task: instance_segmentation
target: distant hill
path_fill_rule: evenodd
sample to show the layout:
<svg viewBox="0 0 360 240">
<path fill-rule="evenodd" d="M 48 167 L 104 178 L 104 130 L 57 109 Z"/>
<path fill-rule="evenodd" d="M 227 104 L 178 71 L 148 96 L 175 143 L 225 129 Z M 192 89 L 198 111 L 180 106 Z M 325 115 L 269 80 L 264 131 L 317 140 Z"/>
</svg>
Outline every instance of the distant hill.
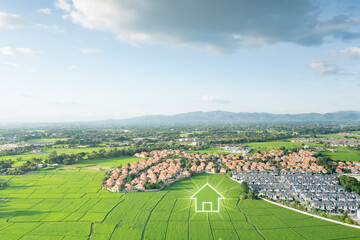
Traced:
<svg viewBox="0 0 360 240">
<path fill-rule="evenodd" d="M 113 120 L 97 121 L 92 123 L 121 125 L 126 124 L 137 125 L 146 124 L 144 125 L 155 124 L 219 124 L 242 123 L 272 123 L 277 122 L 281 123 L 298 122 L 360 122 L 360 111 L 342 111 L 323 114 L 315 113 L 293 114 L 282 114 L 260 113 L 248 113 L 242 112 L 238 113 L 222 111 L 203 112 L 197 111 L 199 112 L 192 112 L 173 115 L 149 115 L 127 119 Z"/>
</svg>

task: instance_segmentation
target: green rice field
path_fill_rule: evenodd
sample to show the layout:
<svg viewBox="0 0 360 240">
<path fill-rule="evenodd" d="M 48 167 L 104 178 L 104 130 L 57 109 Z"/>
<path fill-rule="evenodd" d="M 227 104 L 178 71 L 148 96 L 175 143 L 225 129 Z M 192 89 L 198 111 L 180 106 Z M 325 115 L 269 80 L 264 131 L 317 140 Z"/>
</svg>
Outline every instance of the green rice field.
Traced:
<svg viewBox="0 0 360 240">
<path fill-rule="evenodd" d="M 331 157 L 333 160 L 340 161 L 349 161 L 351 162 L 356 161 L 360 161 L 360 151 L 356 151 L 348 148 L 346 147 L 334 147 L 333 149 L 337 152 L 323 152 L 322 155 Z"/>
<path fill-rule="evenodd" d="M 239 202 L 238 197 L 242 190 L 241 185 L 222 175 L 203 174 L 176 183 L 161 191 L 153 192 L 127 193 L 112 193 L 101 188 L 101 182 L 105 172 L 84 168 L 77 169 L 63 169 L 40 171 L 28 175 L 12 176 L 0 176 L 0 179 L 8 179 L 8 187 L 0 192 L 2 196 L 6 196 L 7 201 L 0 204 L 0 239 L 124 239 L 128 240 L 137 239 L 194 239 L 198 240 L 207 239 L 312 239 L 360 239 L 360 230 L 332 223 L 314 218 L 279 207 L 261 200 L 243 200 Z M 206 183 L 210 184 L 226 198 L 220 202 L 220 213 L 196 213 L 194 207 L 194 200 L 190 200 L 190 196 Z"/>
<path fill-rule="evenodd" d="M 132 157 L 118 157 L 116 158 L 105 159 L 95 160 L 86 160 L 80 163 L 69 166 L 70 167 L 78 167 L 76 168 L 83 167 L 87 167 L 106 168 L 110 168 L 117 167 L 121 165 L 130 164 L 132 163 L 140 160 L 144 158 Z"/>
</svg>

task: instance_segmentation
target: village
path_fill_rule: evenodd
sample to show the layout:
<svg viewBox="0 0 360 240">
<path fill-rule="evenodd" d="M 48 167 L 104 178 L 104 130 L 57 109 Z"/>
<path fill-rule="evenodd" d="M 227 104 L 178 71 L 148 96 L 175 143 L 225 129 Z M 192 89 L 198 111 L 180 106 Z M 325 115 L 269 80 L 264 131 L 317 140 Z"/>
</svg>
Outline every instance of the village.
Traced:
<svg viewBox="0 0 360 240">
<path fill-rule="evenodd" d="M 267 153 L 256 153 L 252 155 L 244 154 L 242 156 L 233 154 L 220 154 L 216 153 L 210 154 L 190 153 L 178 150 L 154 150 L 149 153 L 145 152 L 135 154 L 135 156 L 143 159 L 138 162 L 134 162 L 117 168 L 113 170 L 105 181 L 103 187 L 113 192 L 128 191 L 143 191 L 163 188 L 167 185 L 179 180 L 190 177 L 191 175 L 203 173 L 222 174 L 231 173 L 236 174 L 251 173 L 259 173 L 259 176 L 271 176 L 266 174 L 270 173 L 274 174 L 279 172 L 284 176 L 288 173 L 308 174 L 309 173 L 323 174 L 330 173 L 323 166 L 316 163 L 317 159 L 314 156 L 316 152 L 305 150 L 301 150 L 297 152 L 289 152 L 286 154 L 281 150 L 272 150 Z M 344 169 L 353 173 L 360 172 L 360 162 L 332 162 L 337 166 L 336 171 L 340 173 Z"/>
<path fill-rule="evenodd" d="M 338 213 L 347 211 L 354 214 L 360 206 L 360 195 L 352 192 L 347 192 L 344 187 L 340 186 L 337 180 L 338 174 L 324 174 L 313 172 L 302 172 L 280 171 L 279 173 L 275 172 L 238 172 L 233 174 L 232 178 L 240 183 L 244 181 L 248 183 L 250 188 L 259 193 L 259 195 L 275 201 L 278 200 L 287 200 L 291 201 L 296 200 L 309 208 L 312 208 L 333 213 Z"/>
</svg>

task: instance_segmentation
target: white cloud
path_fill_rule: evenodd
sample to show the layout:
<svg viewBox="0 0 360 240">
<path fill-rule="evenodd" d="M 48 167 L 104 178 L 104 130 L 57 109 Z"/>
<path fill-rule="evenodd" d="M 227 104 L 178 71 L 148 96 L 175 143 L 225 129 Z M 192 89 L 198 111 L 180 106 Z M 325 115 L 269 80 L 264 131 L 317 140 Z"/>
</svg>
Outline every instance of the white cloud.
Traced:
<svg viewBox="0 0 360 240">
<path fill-rule="evenodd" d="M 342 50 L 329 50 L 329 54 L 330 53 L 333 55 L 341 58 L 350 60 L 355 59 L 359 59 L 360 57 L 360 48 L 358 47 L 349 47 Z"/>
<path fill-rule="evenodd" d="M 182 46 L 189 46 L 194 48 L 217 53 L 226 53 L 233 52 L 242 47 L 256 47 L 268 44 L 275 44 L 281 42 L 294 43 L 302 45 L 312 45 L 321 44 L 325 38 L 330 37 L 348 40 L 349 39 L 360 38 L 360 33 L 350 31 L 353 26 L 360 26 L 360 19 L 347 16 L 336 16 L 330 19 L 322 21 L 319 16 L 320 12 L 318 4 L 311 0 L 300 1 L 296 0 L 275 0 L 271 1 L 265 0 L 254 1 L 250 0 L 228 0 L 224 2 L 216 0 L 197 0 L 190 4 L 186 1 L 170 0 L 156 1 L 134 0 L 57 0 L 54 6 L 65 11 L 64 18 L 91 30 L 110 31 L 114 33 L 119 41 L 135 45 L 142 44 L 160 44 Z"/>
<path fill-rule="evenodd" d="M 76 65 L 72 65 L 67 68 L 70 70 L 74 70 L 79 67 Z"/>
<path fill-rule="evenodd" d="M 16 92 L 15 91 L 14 96 L 19 97 L 29 98 L 33 98 L 34 96 L 30 94 L 22 92 Z"/>
<path fill-rule="evenodd" d="M 6 65 L 14 68 L 17 68 L 23 66 L 20 64 L 7 62 L 6 64 L 5 62 Z"/>
<path fill-rule="evenodd" d="M 66 31 L 62 29 L 61 29 L 55 24 L 51 25 L 41 24 L 35 24 L 34 27 L 38 29 L 46 30 L 50 31 L 54 33 L 63 33 Z"/>
<path fill-rule="evenodd" d="M 47 102 L 49 103 L 47 104 L 54 105 L 64 105 L 69 106 L 82 105 L 81 103 L 76 101 L 62 100 L 52 100 Z"/>
<path fill-rule="evenodd" d="M 33 57 L 34 57 L 38 56 L 42 54 L 42 52 L 33 50 L 29 48 L 16 48 L 17 51 L 22 54 L 26 56 Z"/>
<path fill-rule="evenodd" d="M 320 74 L 324 75 L 331 74 L 335 74 L 339 72 L 340 70 L 336 65 L 330 64 L 325 62 L 318 59 L 312 59 L 312 61 L 310 65 L 310 68 L 314 69 L 316 71 Z"/>
<path fill-rule="evenodd" d="M 85 54 L 90 54 L 97 53 L 101 52 L 101 49 L 80 49 L 81 52 Z"/>
<path fill-rule="evenodd" d="M 0 48 L 0 53 L 7 56 L 13 56 L 15 55 L 13 49 L 11 47 L 7 46 Z"/>
<path fill-rule="evenodd" d="M 51 13 L 51 9 L 47 8 L 41 8 L 43 9 L 38 9 L 37 12 L 42 13 L 48 15 L 52 14 Z"/>
<path fill-rule="evenodd" d="M 66 11 L 71 11 L 72 6 L 71 5 L 68 0 L 58 0 L 55 2 L 55 6 L 60 9 L 62 9 Z"/>
<path fill-rule="evenodd" d="M 43 53 L 40 51 L 36 51 L 29 48 L 22 48 L 24 47 L 14 49 L 8 46 L 0 48 L 0 53 L 7 56 L 15 56 L 15 51 L 22 54 L 26 56 L 35 57 L 40 55 Z"/>
<path fill-rule="evenodd" d="M 2 12 L 0 12 L 0 28 L 9 29 L 14 29 L 24 27 L 29 27 L 37 29 L 47 30 L 56 33 L 61 33 L 65 31 L 61 29 L 57 26 L 58 25 L 52 24 L 54 25 L 40 24 L 33 23 L 29 21 L 28 21 L 19 15 L 10 13 Z"/>
<path fill-rule="evenodd" d="M 29 25 L 29 22 L 24 19 L 20 16 L 16 14 L 13 14 L 4 12 L 0 12 L 0 28 L 10 29 L 14 29 L 22 27 Z"/>
<path fill-rule="evenodd" d="M 204 95 L 203 95 L 201 99 L 204 102 L 214 103 L 225 104 L 231 103 L 231 101 L 226 99 L 212 96 Z"/>
</svg>

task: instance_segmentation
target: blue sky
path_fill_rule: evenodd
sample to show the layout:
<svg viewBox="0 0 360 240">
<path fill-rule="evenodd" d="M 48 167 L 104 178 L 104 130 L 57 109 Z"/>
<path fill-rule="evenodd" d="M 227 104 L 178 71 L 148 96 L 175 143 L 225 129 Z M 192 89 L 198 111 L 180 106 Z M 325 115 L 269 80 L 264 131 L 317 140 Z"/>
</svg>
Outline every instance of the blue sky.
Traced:
<svg viewBox="0 0 360 240">
<path fill-rule="evenodd" d="M 151 114 L 173 114 L 185 112 L 222 110 L 237 112 L 261 112 L 282 113 L 327 112 L 343 110 L 360 110 L 360 3 L 356 1 L 307 1 L 289 0 L 286 4 L 279 0 L 270 1 L 230 0 L 165 1 L 123 0 L 58 0 L 54 1 L 36 0 L 30 1 L 21 0 L 0 1 L 0 122 L 59 121 L 94 120 L 113 118 L 123 118 Z"/>
</svg>

